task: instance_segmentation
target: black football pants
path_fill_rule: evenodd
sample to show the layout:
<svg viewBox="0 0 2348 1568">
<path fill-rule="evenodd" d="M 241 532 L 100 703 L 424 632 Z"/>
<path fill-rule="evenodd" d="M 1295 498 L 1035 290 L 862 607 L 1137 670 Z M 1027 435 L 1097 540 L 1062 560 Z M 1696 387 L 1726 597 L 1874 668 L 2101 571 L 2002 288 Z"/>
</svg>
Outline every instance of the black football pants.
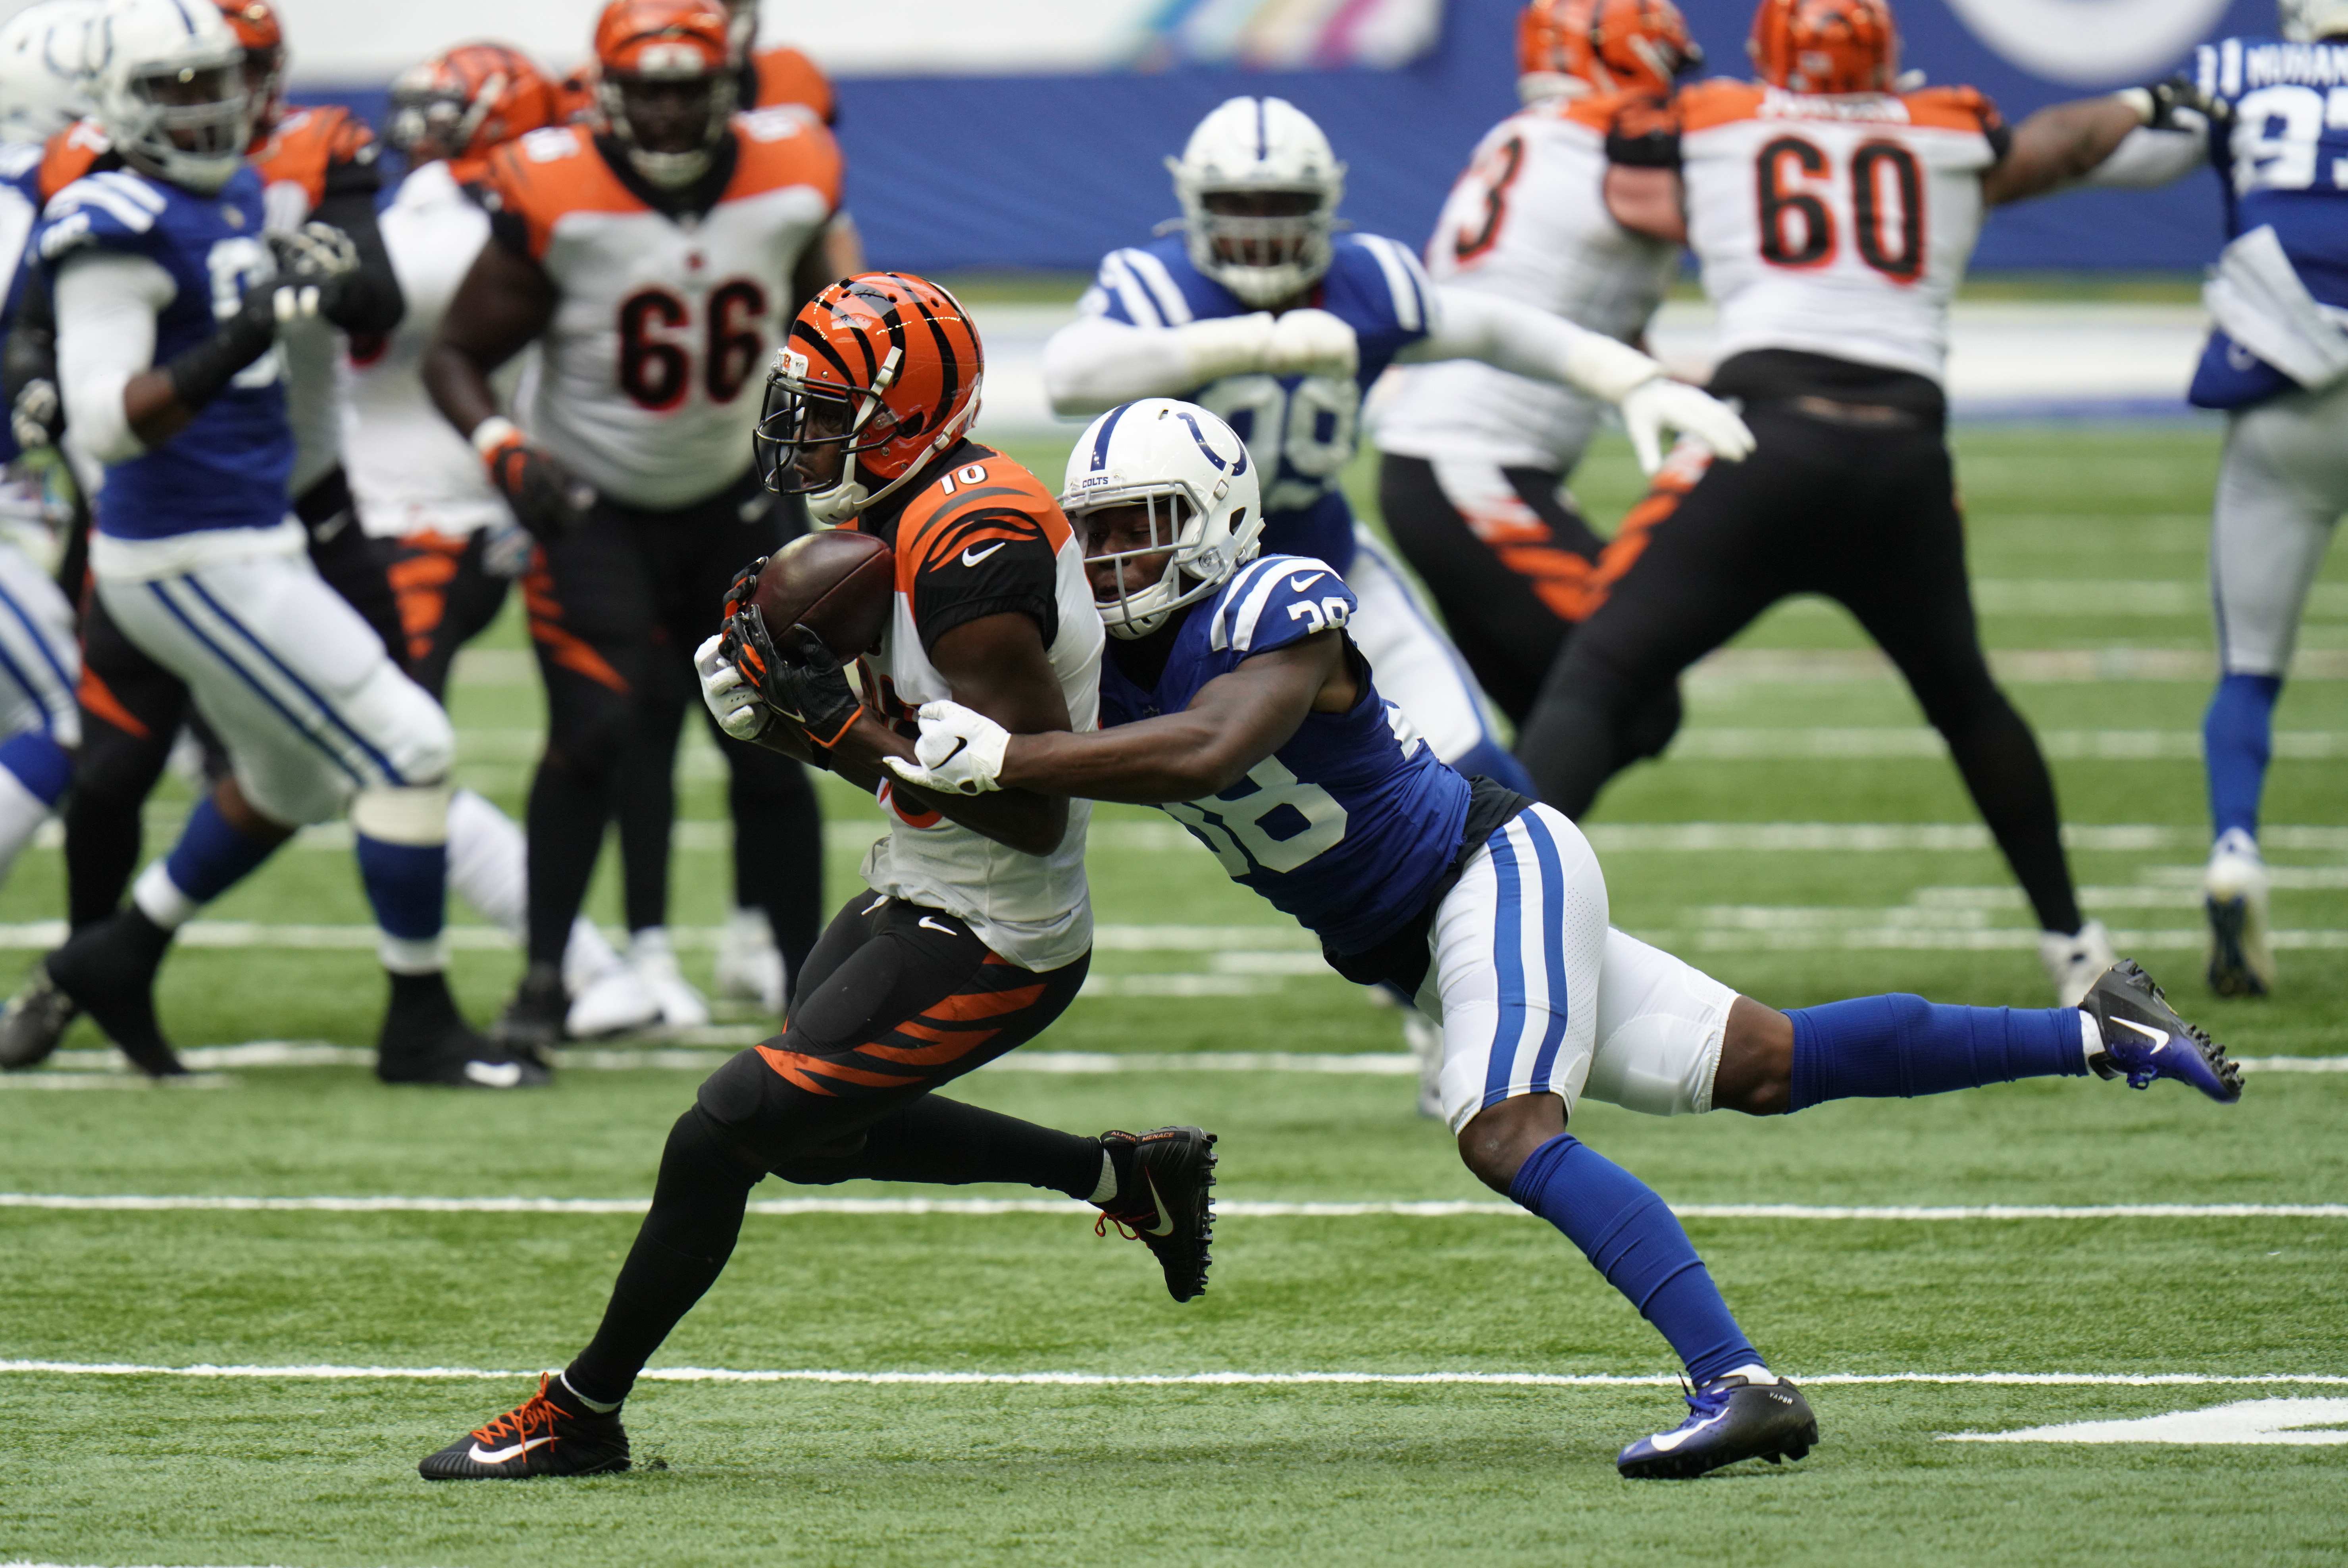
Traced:
<svg viewBox="0 0 2348 1568">
<path fill-rule="evenodd" d="M 1627 717 L 1781 597 L 1816 592 L 1846 606 L 1896 665 L 1948 747 L 1977 806 L 2046 930 L 2072 933 L 2082 923 L 2062 847 L 2054 785 L 2030 729 L 1990 676 L 1971 603 L 1952 462 L 1939 427 L 1915 415 L 1838 422 L 1770 401 L 1744 413 L 1760 445 L 1744 463 L 1713 463 L 1683 496 L 1669 469 L 1651 500 L 1667 503 L 1643 552 L 1553 666 L 1518 748 L 1548 803 L 1580 819 L 1612 776 L 1636 758 L 1619 742 Z"/>
</svg>

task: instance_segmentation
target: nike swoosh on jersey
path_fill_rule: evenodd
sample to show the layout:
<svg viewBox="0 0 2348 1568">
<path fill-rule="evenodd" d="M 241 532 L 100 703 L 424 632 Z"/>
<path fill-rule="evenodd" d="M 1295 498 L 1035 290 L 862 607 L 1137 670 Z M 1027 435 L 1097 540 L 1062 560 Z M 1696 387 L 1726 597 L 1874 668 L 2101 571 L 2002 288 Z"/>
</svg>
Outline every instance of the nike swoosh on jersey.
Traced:
<svg viewBox="0 0 2348 1568">
<path fill-rule="evenodd" d="M 485 1087 L 506 1088 L 517 1087 L 521 1081 L 523 1067 L 518 1062 L 490 1063 L 477 1061 L 467 1061 L 463 1076 L 469 1081 Z"/>
<path fill-rule="evenodd" d="M 974 547 L 965 549 L 961 555 L 962 563 L 966 567 L 973 567 L 982 562 L 990 556 L 1005 546 L 1008 541 L 999 541 L 982 549 Z"/>
<path fill-rule="evenodd" d="M 1159 1236 L 1171 1235 L 1175 1227 L 1152 1177 L 1145 1171 L 1145 1181 L 1150 1191 L 1159 1222 L 1156 1226 L 1138 1227 L 1149 1234 Z"/>
<path fill-rule="evenodd" d="M 552 1435 L 528 1439 L 508 1448 L 493 1450 L 485 1450 L 478 1442 L 470 1447 L 469 1457 L 475 1461 L 485 1464 L 500 1464 L 525 1454 L 537 1447 L 556 1440 Z"/>
<path fill-rule="evenodd" d="M 953 936 L 961 934 L 952 928 L 940 923 L 925 915 L 919 919 L 918 925 Z"/>
<path fill-rule="evenodd" d="M 1316 573 L 1302 578 L 1290 578 L 1288 586 L 1294 592 L 1301 592 L 1321 579 L 1325 573 Z"/>
<path fill-rule="evenodd" d="M 2113 1021 L 2136 1031 L 2154 1042 L 2152 1048 L 2156 1052 L 2166 1047 L 2172 1038 L 2168 1033 L 2128 1019 L 2121 1018 Z"/>
<path fill-rule="evenodd" d="M 1724 1419 L 1726 1412 L 1723 1412 L 1700 1423 L 1653 1436 L 1650 1440 L 1653 1447 L 1665 1453 L 1672 1452 L 1694 1437 Z"/>
</svg>

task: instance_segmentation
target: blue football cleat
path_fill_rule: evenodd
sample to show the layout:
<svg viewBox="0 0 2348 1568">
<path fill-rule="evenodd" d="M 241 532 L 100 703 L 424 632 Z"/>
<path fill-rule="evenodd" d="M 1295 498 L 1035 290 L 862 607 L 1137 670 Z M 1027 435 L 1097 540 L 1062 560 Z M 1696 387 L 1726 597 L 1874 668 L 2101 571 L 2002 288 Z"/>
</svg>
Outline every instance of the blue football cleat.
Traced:
<svg viewBox="0 0 2348 1568">
<path fill-rule="evenodd" d="M 2224 1104 L 2237 1101 L 2241 1092 L 2240 1068 L 2205 1032 L 2187 1023 L 2168 1006 L 2161 990 L 2133 960 L 2122 960 L 2100 977 L 2079 1006 L 2097 1026 L 2106 1048 L 2089 1059 L 2091 1068 L 2105 1079 L 2125 1076 L 2133 1088 L 2145 1089 L 2157 1078 L 2170 1078 L 2188 1084 Z"/>
<path fill-rule="evenodd" d="M 1718 1377 L 1684 1397 L 1692 1413 L 1679 1428 L 1639 1439 L 1622 1451 L 1617 1460 L 1619 1472 L 1627 1479 L 1690 1479 L 1743 1460 L 1758 1458 L 1775 1465 L 1782 1459 L 1802 1460 L 1819 1440 L 1818 1423 L 1804 1397 L 1794 1385 L 1755 1365 Z"/>
</svg>

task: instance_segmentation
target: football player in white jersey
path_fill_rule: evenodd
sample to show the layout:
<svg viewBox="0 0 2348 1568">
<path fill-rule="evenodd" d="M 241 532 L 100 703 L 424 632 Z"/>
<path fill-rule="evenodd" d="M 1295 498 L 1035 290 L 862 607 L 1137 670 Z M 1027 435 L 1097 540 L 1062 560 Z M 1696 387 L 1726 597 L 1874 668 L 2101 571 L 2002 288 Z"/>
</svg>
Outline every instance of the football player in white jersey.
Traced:
<svg viewBox="0 0 2348 1568">
<path fill-rule="evenodd" d="M 1380 508 L 1396 544 L 1426 585 L 1478 682 L 1513 723 L 1521 726 L 1570 631 L 1592 611 L 1642 535 L 1632 525 L 1610 552 L 1563 490 L 1604 409 L 1588 395 L 1467 359 L 1393 370 L 1371 403 L 1381 463 Z M 1637 345 L 1677 271 L 1679 246 L 1623 228 L 1605 208 L 1606 143 L 1625 98 L 1664 99 L 1703 57 L 1672 0 L 1532 0 L 1520 15 L 1519 92 L 1527 106 L 1487 132 L 1452 190 L 1424 253 L 1428 275 L 1441 288 L 1490 294 L 1549 311 L 1590 330 Z M 1658 753 L 1680 719 L 1675 686 L 1658 693 L 1638 723 L 1635 755 Z"/>
<path fill-rule="evenodd" d="M 1713 391 L 1737 399 L 1760 441 L 1756 459 L 1732 468 L 1683 448 L 1646 500 L 1643 548 L 1554 666 L 1518 748 L 1548 802 L 1578 819 L 1635 752 L 1627 737 L 1639 714 L 1689 665 L 1787 594 L 1815 591 L 1844 603 L 1897 665 L 1952 758 L 2039 918 L 2042 956 L 2062 1005 L 2074 1005 L 2113 960 L 2108 934 L 2078 910 L 2050 776 L 2028 727 L 1992 680 L 1972 614 L 1945 427 L 1948 307 L 1988 208 L 2043 192 L 2094 169 L 2141 119 L 2112 98 L 2044 109 L 2015 131 L 1971 88 L 1898 92 L 1899 39 L 1887 0 L 1763 0 L 1750 44 L 1761 81 L 1715 79 L 1682 89 L 1670 114 L 1628 113 L 1610 141 L 1609 205 L 1627 228 L 1692 246 L 1719 314 Z"/>
<path fill-rule="evenodd" d="M 424 361 L 424 381 L 442 412 L 472 444 L 539 551 L 523 593 L 549 700 L 549 737 L 528 807 L 528 972 L 500 1028 L 521 1047 L 541 1048 L 562 1037 L 570 1006 L 561 963 L 627 767 L 664 771 L 695 687 L 689 655 L 739 562 L 782 543 L 786 514 L 749 463 L 757 374 L 795 304 L 824 283 L 819 239 L 837 204 L 841 160 L 828 130 L 795 107 L 736 114 L 728 21 L 722 8 L 695 0 L 612 0 L 595 31 L 604 129 L 570 125 L 534 131 L 492 152 L 484 182 L 492 206 L 489 237 L 460 284 Z M 820 926 L 821 827 L 811 786 L 790 759 L 719 737 L 730 769 L 736 887 L 765 911 L 785 959 L 803 961 Z M 665 929 L 667 832 L 624 834 L 623 853 L 657 858 L 628 876 L 632 967 L 681 990 Z M 515 420 L 501 414 L 489 376 L 534 342 L 541 362 Z"/>
<path fill-rule="evenodd" d="M 1231 421 L 1264 470 L 1267 549 L 1326 560 L 1361 600 L 1354 634 L 1388 677 L 1387 693 L 1447 762 L 1517 785 L 1529 784 L 1497 738 L 1474 679 L 1380 547 L 1354 523 L 1338 480 L 1354 449 L 1362 392 L 1392 364 L 1470 357 L 1621 405 L 1643 455 L 1653 457 L 1664 427 L 1697 434 L 1731 460 L 1749 451 L 1749 435 L 1734 414 L 1696 390 L 1668 379 L 1645 354 L 1514 298 L 1434 285 L 1406 247 L 1379 236 L 1335 231 L 1344 170 L 1317 125 L 1279 98 L 1233 98 L 1201 120 L 1172 170 L 1184 212 L 1180 234 L 1107 255 L 1076 321 L 1055 335 L 1045 349 L 1045 383 L 1057 413 L 1091 414 L 1147 396 L 1183 397 Z"/>
<path fill-rule="evenodd" d="M 1028 1184 L 1092 1202 L 1149 1246 L 1177 1301 L 1206 1288 L 1215 1140 L 1196 1127 L 1080 1137 L 1019 1120 L 932 1092 L 1035 1037 L 1067 1007 L 1088 973 L 1093 924 L 1083 861 L 1088 805 L 1016 789 L 973 800 L 903 785 L 882 770 L 884 758 L 911 760 L 920 704 L 955 698 L 1017 734 L 1093 728 L 1097 722 L 1104 640 L 1079 543 L 1048 488 L 1011 458 L 969 438 L 984 369 L 977 332 L 951 293 L 915 276 L 868 273 L 827 286 L 798 315 L 767 378 L 757 466 L 776 489 L 804 496 L 817 520 L 887 542 L 896 589 L 874 651 L 858 660 L 862 702 L 833 654 L 805 626 L 770 628 L 747 601 L 765 560 L 751 561 L 729 593 L 725 629 L 695 654 L 710 714 L 734 736 L 826 768 L 878 796 L 891 827 L 864 862 L 869 887 L 840 910 L 800 973 L 785 1031 L 714 1072 L 668 1136 L 652 1206 L 592 1341 L 523 1404 L 422 1460 L 426 1479 L 517 1479 L 627 1470 L 631 1458 L 619 1411 L 644 1363 L 726 1266 L 753 1186 L 770 1171 L 789 1182 L 828 1184 L 853 1179 Z"/>
<path fill-rule="evenodd" d="M 2136 130 L 2090 178 L 2090 184 L 2146 187 L 2166 184 L 2212 163 L 2225 185 L 2230 245 L 2203 295 L 2217 324 L 2189 392 L 2190 401 L 2231 417 L 2213 511 L 2210 573 L 2220 656 L 2219 680 L 2204 720 L 2204 749 L 2214 843 L 2204 878 L 2209 984 L 2221 995 L 2264 995 L 2275 985 L 2277 967 L 2269 924 L 2269 880 L 2256 839 L 2273 720 L 2309 593 L 2348 503 L 2348 118 L 2339 108 L 2348 79 L 2348 0 L 2279 0 L 2279 36 L 2230 37 L 2199 48 L 2190 81 L 2135 94 L 2190 91 L 2211 111 Z"/>
</svg>

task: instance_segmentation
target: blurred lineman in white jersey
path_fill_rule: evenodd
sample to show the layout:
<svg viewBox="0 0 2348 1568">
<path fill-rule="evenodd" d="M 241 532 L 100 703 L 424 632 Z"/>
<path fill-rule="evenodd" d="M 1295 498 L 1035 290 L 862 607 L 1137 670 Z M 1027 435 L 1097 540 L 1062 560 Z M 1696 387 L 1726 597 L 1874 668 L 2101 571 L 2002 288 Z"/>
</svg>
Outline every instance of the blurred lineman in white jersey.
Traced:
<svg viewBox="0 0 2348 1568">
<path fill-rule="evenodd" d="M 1730 468 L 1685 449 L 1667 467 L 1646 504 L 1642 550 L 1564 650 L 1519 742 L 1546 801 L 1580 819 L 1612 774 L 1637 758 L 1637 719 L 1682 671 L 1787 594 L 1818 592 L 1846 606 L 1897 665 L 1952 758 L 2038 916 L 2042 958 L 2062 1004 L 2073 1005 L 2113 962 L 2108 934 L 2081 913 L 2063 850 L 2054 785 L 2029 727 L 1991 678 L 1971 603 L 1952 461 L 1945 443 L 1948 307 L 1989 208 L 2043 192 L 2093 170 L 2129 131 L 2175 107 L 2169 89 L 2054 107 L 2011 131 L 1982 96 L 1965 87 L 1900 92 L 1899 39 L 1887 0 L 1763 0 L 1750 45 L 1761 81 L 1710 80 L 1681 90 L 1669 114 L 1632 107 L 1611 137 L 1608 201 L 1624 226 L 1694 248 L 1719 314 L 1712 391 L 1738 400 L 1760 443 L 1756 459 Z"/>
<path fill-rule="evenodd" d="M 2210 572 L 2220 657 L 2219 681 L 2205 719 L 2204 749 L 2214 843 L 2204 878 L 2210 986 L 2225 995 L 2266 995 L 2277 969 L 2269 926 L 2269 875 L 2258 846 L 2259 816 L 2272 745 L 2272 719 L 2308 597 L 2348 500 L 2348 0 L 2281 0 L 2278 37 L 2231 37 L 2199 49 L 2190 84 L 2212 111 L 2134 133 L 2091 178 L 2095 184 L 2148 186 L 2170 182 L 2209 162 L 2223 181 L 2230 244 L 2203 296 L 2217 325 L 2189 393 L 2192 402 L 2232 416 L 2214 504 Z"/>
</svg>

